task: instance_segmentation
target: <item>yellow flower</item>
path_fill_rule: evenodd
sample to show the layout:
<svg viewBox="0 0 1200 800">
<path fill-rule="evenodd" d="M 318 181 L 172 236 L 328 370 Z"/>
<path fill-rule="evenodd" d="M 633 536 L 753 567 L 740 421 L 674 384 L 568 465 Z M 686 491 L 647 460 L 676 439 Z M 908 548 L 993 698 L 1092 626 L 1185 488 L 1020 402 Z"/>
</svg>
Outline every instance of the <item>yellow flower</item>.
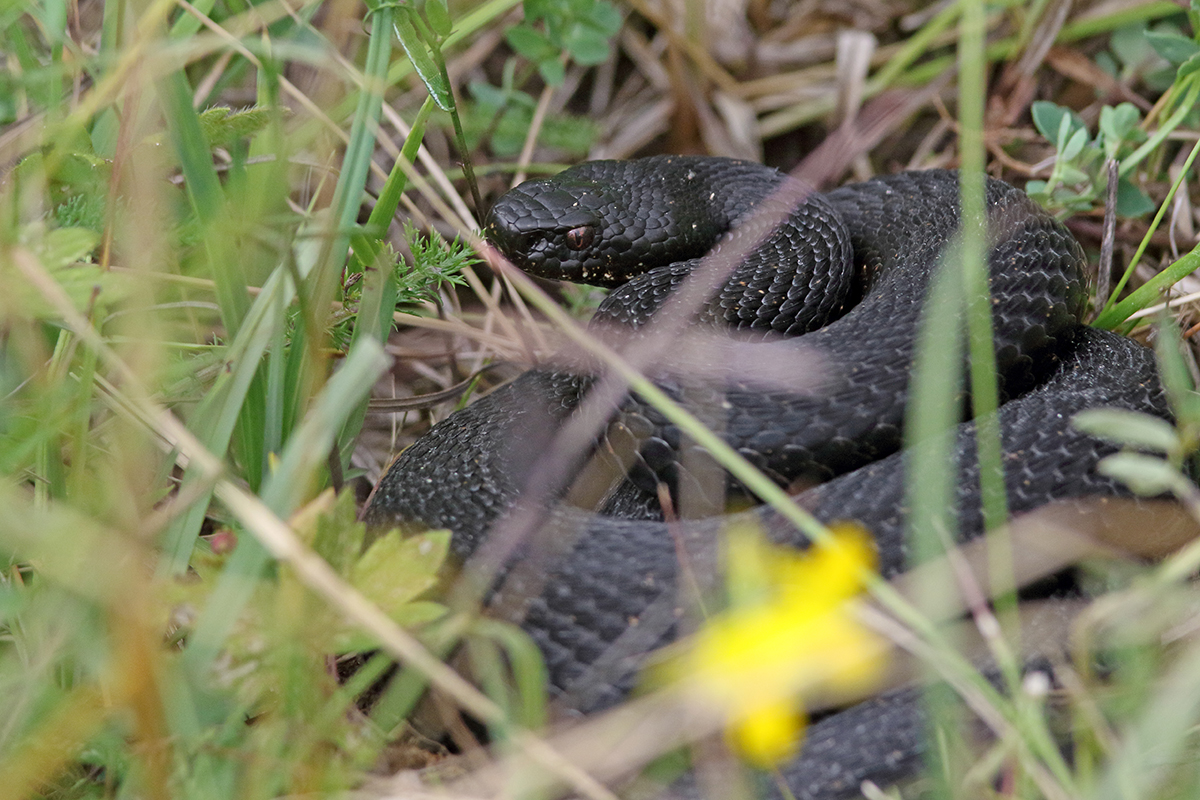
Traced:
<svg viewBox="0 0 1200 800">
<path fill-rule="evenodd" d="M 728 581 L 732 608 L 707 622 L 669 669 L 690 696 L 716 707 L 727 718 L 732 742 L 750 762 L 767 767 L 796 754 L 806 721 L 801 705 L 806 699 L 847 700 L 863 696 L 878 680 L 884 666 L 887 644 L 858 621 L 852 605 L 876 559 L 868 534 L 855 525 L 838 525 L 830 541 L 803 553 L 766 544 L 757 533 L 741 531 L 731 533 L 728 549 Z"/>
</svg>

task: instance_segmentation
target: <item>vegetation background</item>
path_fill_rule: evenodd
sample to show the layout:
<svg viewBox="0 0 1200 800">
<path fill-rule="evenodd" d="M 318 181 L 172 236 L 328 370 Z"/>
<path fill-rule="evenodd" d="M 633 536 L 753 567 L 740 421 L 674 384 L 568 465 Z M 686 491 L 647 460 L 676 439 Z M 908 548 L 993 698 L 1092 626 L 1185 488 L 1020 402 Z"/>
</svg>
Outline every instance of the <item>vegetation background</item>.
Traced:
<svg viewBox="0 0 1200 800">
<path fill-rule="evenodd" d="M 1180 468 L 1194 447 L 1200 414 L 1186 390 L 1195 370 L 1196 226 L 1200 11 L 1184 2 L 1134 0 L 1001 2 L 536 0 L 388 3 L 217 0 L 4 1 L 0 13 L 0 475 L 0 797 L 265 797 L 311 794 L 416 795 L 419 785 L 378 776 L 439 762 L 442 782 L 508 757 L 530 758 L 572 791 L 606 798 L 608 790 L 546 743 L 539 654 L 518 631 L 442 605 L 433 590 L 447 550 L 445 534 L 380 538 L 366 552 L 355 509 L 394 452 L 503 372 L 488 364 L 530 364 L 551 351 L 561 322 L 540 292 L 476 267 L 477 223 L 490 201 L 512 183 L 584 159 L 688 151 L 763 160 L 826 186 L 902 169 L 977 164 L 1025 189 L 1065 219 L 1099 265 L 1095 323 L 1159 341 L 1176 399 L 1177 429 L 1101 420 L 1109 435 L 1161 454 L 1114 466 L 1150 492 L 1173 491 L 1195 515 L 1200 503 Z M 1190 796 L 1200 782 L 1195 745 L 1200 696 L 1193 574 L 1200 556 L 1190 547 L 1160 565 L 1113 560 L 1091 574 L 1108 593 L 1075 632 L 1076 657 L 1052 694 L 1018 687 L 1012 698 L 986 696 L 1001 743 L 959 758 L 942 787 L 965 796 Z M 488 726 L 496 747 L 445 766 L 443 750 L 407 725 L 428 684 Z M 368 716 L 353 701 L 387 665 L 380 655 L 339 685 L 336 656 L 372 648 L 403 661 L 407 670 Z M 438 657 L 465 636 L 481 688 L 466 683 Z M 594 289 L 554 288 L 572 318 L 583 319 L 600 298 Z M 1048 732 L 1062 718 L 1076 732 L 1074 758 L 1065 761 Z M 649 773 L 670 778 L 680 767 L 668 757 Z M 1163 523 L 1147 512 L 1130 536 Z M 628 770 L 661 754 L 648 744 Z"/>
</svg>

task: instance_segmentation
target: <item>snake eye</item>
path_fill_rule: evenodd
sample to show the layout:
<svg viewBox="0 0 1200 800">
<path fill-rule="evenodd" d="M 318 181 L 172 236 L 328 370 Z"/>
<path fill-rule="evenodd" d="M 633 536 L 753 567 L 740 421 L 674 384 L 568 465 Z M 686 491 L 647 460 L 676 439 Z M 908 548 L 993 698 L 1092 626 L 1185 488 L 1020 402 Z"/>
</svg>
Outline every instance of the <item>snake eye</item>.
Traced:
<svg viewBox="0 0 1200 800">
<path fill-rule="evenodd" d="M 566 237 L 566 244 L 569 249 L 578 251 L 588 247 L 592 242 L 594 238 L 594 228 L 589 226 L 584 226 L 575 228 L 567 232 Z"/>
</svg>

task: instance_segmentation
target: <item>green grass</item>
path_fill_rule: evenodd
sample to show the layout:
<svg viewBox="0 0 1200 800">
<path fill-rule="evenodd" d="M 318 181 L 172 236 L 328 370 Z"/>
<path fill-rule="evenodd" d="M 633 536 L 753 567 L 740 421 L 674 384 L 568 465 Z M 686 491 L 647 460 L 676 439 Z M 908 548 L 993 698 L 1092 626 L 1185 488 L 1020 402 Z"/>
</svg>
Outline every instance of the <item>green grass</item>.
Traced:
<svg viewBox="0 0 1200 800">
<path fill-rule="evenodd" d="M 442 301 L 458 279 L 477 291 L 497 353 L 520 353 L 546 331 L 496 314 L 490 289 L 456 248 L 400 236 L 396 216 L 474 241 L 470 160 L 501 161 L 506 172 L 551 170 L 580 136 L 600 136 L 604 127 L 578 107 L 554 110 L 539 140 L 541 78 L 591 80 L 614 16 L 601 4 L 544 4 L 545 14 L 567 14 L 548 38 L 514 37 L 530 60 L 496 49 L 486 83 L 466 93 L 455 62 L 472 45 L 515 28 L 514 0 L 413 7 L 376 4 L 368 14 L 346 4 L 76 4 L 50 0 L 0 8 L 0 48 L 8 61 L 0 85 L 0 466 L 0 797 L 253 797 L 342 792 L 362 786 L 373 766 L 396 751 L 421 694 L 431 686 L 490 727 L 499 760 L 538 765 L 550 784 L 598 798 L 609 794 L 568 740 L 542 728 L 547 711 L 537 651 L 517 629 L 443 606 L 432 590 L 445 556 L 445 537 L 368 542 L 354 518 L 353 484 L 359 469 L 353 458 L 372 386 L 388 367 L 383 346 L 396 315 L 417 325 L 450 327 L 473 317 Z M 1055 748 L 1044 696 L 1022 689 L 1013 640 L 990 639 L 1006 667 L 1010 697 L 993 689 L 955 648 L 956 632 L 936 625 L 954 599 L 917 602 L 882 583 L 874 589 L 926 660 L 1004 735 L 990 752 L 947 755 L 945 792 L 969 797 L 988 791 L 993 768 L 1011 777 L 1012 797 L 1184 797 L 1196 781 L 1194 730 L 1200 717 L 1199 652 L 1190 629 L 1196 545 L 1156 567 L 1128 561 L 1092 568 L 1090 581 L 1108 591 L 1082 618 L 1062 675 L 1079 749 L 1069 762 Z M 963 1 L 885 45 L 864 87 L 864 97 L 926 83 L 957 62 L 963 91 L 954 155 L 973 173 L 984 166 L 986 81 L 1042 29 L 1044 7 Z M 918 440 L 950 424 L 958 382 L 944 380 L 963 351 L 937 344 L 968 319 L 974 397 L 995 396 L 977 231 L 967 233 L 963 273 L 938 284 L 946 299 L 930 317 L 911 429 Z M 1192 187 L 1168 170 L 1195 125 L 1196 75 L 1184 60 L 1139 145 L 1126 151 L 1120 168 L 1170 214 L 1165 186 Z M 1131 478 L 1175 491 L 1195 514 L 1196 490 L 1179 472 L 1200 423 L 1172 320 L 1160 323 L 1160 344 L 1180 419 L 1165 460 L 1115 463 Z M 547 323 L 590 350 L 716 454 L 724 445 L 519 274 L 508 279 Z M 382 657 L 342 687 L 331 668 L 335 655 L 374 647 L 405 664 L 396 688 L 369 719 L 354 710 L 354 698 L 384 666 Z M 1174 3 L 1128 3 L 1105 16 L 1068 20 L 1057 39 L 1103 51 L 1114 30 L 1180 16 Z M 913 493 L 915 537 L 933 554 L 951 480 L 933 452 Z M 1118 330 L 1200 263 L 1193 251 L 1146 284 L 1109 302 L 1097 323 Z M 816 538 L 823 529 L 732 452 L 725 465 Z M 760 114 L 764 128 L 782 134 L 832 111 L 826 95 Z M 463 637 L 481 682 L 475 688 L 441 659 Z M 631 762 L 652 762 L 687 726 L 649 743 Z M 993 484 L 1000 467 L 994 432 L 979 426 Z M 991 585 L 1002 595 L 1007 557 L 997 537 Z M 1109 433 L 1140 444 L 1137 425 L 1108 424 Z M 706 74 L 704 63 L 680 57 L 690 81 Z M 966 182 L 965 206 L 978 208 L 980 182 Z M 680 52 L 703 53 L 706 43 L 692 31 Z M 1002 502 L 989 503 L 988 520 L 1004 520 Z M 1144 525 L 1159 525 L 1167 511 L 1149 509 Z M 528 797 L 548 795 L 529 772 Z"/>
</svg>

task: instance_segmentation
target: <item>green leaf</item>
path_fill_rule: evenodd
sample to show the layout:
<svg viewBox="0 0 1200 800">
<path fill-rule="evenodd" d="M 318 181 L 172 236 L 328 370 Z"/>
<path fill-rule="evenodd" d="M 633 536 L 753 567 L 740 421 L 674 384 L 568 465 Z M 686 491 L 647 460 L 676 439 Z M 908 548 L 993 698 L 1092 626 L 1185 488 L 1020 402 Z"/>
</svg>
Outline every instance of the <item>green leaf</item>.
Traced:
<svg viewBox="0 0 1200 800">
<path fill-rule="evenodd" d="M 422 236 L 410 220 L 406 220 L 403 227 L 405 237 L 413 257 L 412 269 L 405 268 L 402 259 L 396 258 L 394 262 L 396 266 L 397 297 L 400 303 L 411 303 L 434 299 L 439 289 L 445 284 L 463 284 L 465 279 L 460 275 L 464 269 L 478 262 L 474 252 L 457 237 L 448 244 L 435 231 L 428 236 Z"/>
<path fill-rule="evenodd" d="M 511 28 L 505 34 L 506 41 L 518 53 L 531 61 L 539 63 L 546 59 L 557 57 L 558 51 L 544 34 L 526 25 L 519 25 Z"/>
<path fill-rule="evenodd" d="M 482 81 L 473 81 L 469 85 L 472 96 L 477 99 L 481 105 L 490 106 L 493 112 L 507 106 L 520 107 L 532 114 L 537 104 L 536 99 L 526 92 L 509 86 L 497 87 Z"/>
<path fill-rule="evenodd" d="M 1152 212 L 1156 209 L 1155 203 L 1143 192 L 1128 179 L 1123 177 L 1118 182 L 1116 212 L 1118 216 L 1129 219 L 1140 217 Z"/>
<path fill-rule="evenodd" d="M 482 102 L 472 105 L 471 113 L 463 115 L 469 141 L 477 142 L 484 134 L 490 136 L 491 147 L 498 157 L 506 158 L 519 153 L 528 134 L 536 101 L 521 92 L 513 91 L 506 106 L 497 120 L 496 115 L 502 106 Z M 600 132 L 598 126 L 591 118 L 574 116 L 565 111 L 547 116 L 538 136 L 538 144 L 562 153 L 564 157 L 584 157 Z M 503 90 L 495 90 L 498 95 L 503 95 Z"/>
<path fill-rule="evenodd" d="M 1073 417 L 1072 425 L 1080 431 L 1127 446 L 1167 454 L 1175 454 L 1180 451 L 1181 445 L 1174 427 L 1162 419 L 1138 412 L 1112 408 L 1097 408 L 1080 412 Z"/>
<path fill-rule="evenodd" d="M 528 0 L 524 4 L 525 22 L 508 30 L 505 35 L 511 47 L 524 57 L 536 63 L 543 80 L 552 85 L 561 85 L 564 73 L 562 58 L 564 53 L 580 64 L 593 65 L 605 62 L 611 55 L 609 40 L 619 29 L 622 21 L 620 14 L 612 4 L 596 0 Z M 543 33 L 532 26 L 539 21 L 544 27 Z"/>
<path fill-rule="evenodd" d="M 28 225 L 21 233 L 22 238 L 29 242 L 30 249 L 67 295 L 75 309 L 82 312 L 91 305 L 99 304 L 102 309 L 126 296 L 131 285 L 128 278 L 84 261 L 99 241 L 99 234 L 87 228 L 63 228 L 46 231 L 43 224 L 39 222 Z M 15 280 L 8 288 L 5 309 L 11 313 L 32 319 L 58 320 L 61 315 L 33 285 Z"/>
<path fill-rule="evenodd" d="M 53 159 L 54 169 L 47 176 L 55 187 L 64 193 L 106 193 L 111 176 L 112 165 L 110 161 L 85 152 L 57 153 L 58 158 Z M 34 162 L 35 158 L 40 159 L 40 153 L 21 163 L 24 170 L 26 162 Z"/>
<path fill-rule="evenodd" d="M 408 6 L 397 6 L 394 27 L 400 42 L 415 70 L 440 109 L 449 112 L 454 108 L 454 102 L 452 91 L 439 65 L 417 28 L 416 12 Z"/>
<path fill-rule="evenodd" d="M 1191 39 L 1176 33 L 1168 32 L 1147 31 L 1145 35 L 1146 39 L 1156 52 L 1168 61 L 1175 65 L 1182 64 L 1194 56 L 1200 53 L 1200 46 Z"/>
<path fill-rule="evenodd" d="M 563 5 L 560 0 L 526 0 L 523 4 L 524 13 L 527 20 L 541 20 L 555 15 L 557 7 L 561 7 Z"/>
<path fill-rule="evenodd" d="M 1144 23 L 1133 23 L 1115 31 L 1110 38 L 1110 48 L 1125 69 L 1132 70 L 1144 66 L 1148 60 L 1156 59 L 1156 54 L 1147 37 Z"/>
<path fill-rule="evenodd" d="M 394 622 L 407 629 L 416 628 L 432 622 L 444 616 L 448 610 L 444 605 L 431 601 L 418 600 L 403 605 L 393 614 L 389 615 Z M 369 634 L 355 627 L 336 632 L 331 648 L 337 653 L 358 653 L 378 647 L 378 641 Z"/>
<path fill-rule="evenodd" d="M 89 255 L 99 242 L 99 234 L 92 230 L 83 228 L 61 228 L 47 232 L 34 249 L 44 266 L 51 271 L 60 269 L 82 260 Z"/>
<path fill-rule="evenodd" d="M 98 234 L 102 232 L 104 228 L 106 215 L 106 199 L 103 195 L 95 194 L 75 194 L 67 197 L 54 208 L 54 219 L 60 228 L 85 228 Z"/>
<path fill-rule="evenodd" d="M 395 620 L 403 611 L 404 606 L 437 584 L 439 571 L 448 552 L 450 539 L 449 531 L 435 531 L 405 538 L 395 531 L 376 540 L 351 569 L 350 583 Z"/>
<path fill-rule="evenodd" d="M 403 606 L 393 617 L 394 622 L 403 627 L 410 628 L 427 624 L 445 615 L 448 609 L 442 604 L 433 601 L 423 600 L 417 600 Z"/>
<path fill-rule="evenodd" d="M 1048 101 L 1037 101 L 1032 104 L 1031 113 L 1035 125 L 1044 138 L 1053 143 L 1058 144 L 1064 120 L 1070 120 L 1067 124 L 1069 130 L 1077 128 L 1087 129 L 1084 121 L 1071 111 Z"/>
<path fill-rule="evenodd" d="M 492 85 L 484 81 L 475 80 L 468 82 L 468 91 L 473 99 L 481 105 L 491 106 L 494 110 L 504 106 L 511 100 L 516 101 L 520 95 L 529 96 L 524 93 L 506 90 Z"/>
<path fill-rule="evenodd" d="M 1066 160 L 1070 160 L 1076 158 L 1083 150 L 1088 138 L 1088 132 L 1084 129 L 1078 129 L 1071 135 L 1059 157 Z"/>
<path fill-rule="evenodd" d="M 328 512 L 320 514 L 316 519 L 311 544 L 314 551 L 323 558 L 343 577 L 347 575 L 354 558 L 358 553 L 364 540 L 365 532 L 365 525 L 357 520 L 357 511 L 353 491 L 344 490 L 337 497 L 332 508 Z"/>
<path fill-rule="evenodd" d="M 28 605 L 29 593 L 27 589 L 18 585 L 5 584 L 0 586 L 0 624 L 7 624 Z"/>
<path fill-rule="evenodd" d="M 613 37 L 619 30 L 622 23 L 622 18 L 618 9 L 613 5 L 607 2 L 596 2 L 592 7 L 587 15 L 588 21 L 607 37 Z"/>
<path fill-rule="evenodd" d="M 440 37 L 449 36 L 453 29 L 452 22 L 447 6 L 443 0 L 426 0 L 425 9 L 426 17 L 431 28 Z"/>
<path fill-rule="evenodd" d="M 576 24 L 567 32 L 564 43 L 566 48 L 575 61 L 586 66 L 599 64 L 604 62 L 610 57 L 610 51 L 608 39 L 602 32 L 591 27 L 581 24 Z"/>
<path fill-rule="evenodd" d="M 269 110 L 264 108 L 253 108 L 237 111 L 224 107 L 212 107 L 199 114 L 200 125 L 211 147 L 227 147 L 238 141 L 252 136 L 266 127 L 271 119 Z"/>
<path fill-rule="evenodd" d="M 1065 149 L 1068 139 L 1071 134 L 1071 125 L 1070 117 L 1064 114 L 1060 118 L 1056 136 L 1054 140 L 1056 147 L 1060 152 Z"/>
<path fill-rule="evenodd" d="M 1082 170 L 1071 164 L 1064 163 L 1059 167 L 1059 171 L 1062 183 L 1071 186 L 1078 186 L 1089 185 L 1091 181 L 1091 176 Z M 1087 134 L 1084 130 L 1079 133 Z"/>
<path fill-rule="evenodd" d="M 538 63 L 538 67 L 539 73 L 545 82 L 552 86 L 560 86 L 563 82 L 565 78 L 565 70 L 563 65 L 556 56 L 552 58 L 548 58 Z"/>
<path fill-rule="evenodd" d="M 1161 458 L 1135 453 L 1121 453 L 1102 459 L 1097 468 L 1100 473 L 1121 481 L 1137 494 L 1152 497 L 1169 493 L 1180 494 L 1186 493 L 1190 486 L 1189 481 L 1177 469 Z"/>
<path fill-rule="evenodd" d="M 1175 81 L 1181 81 L 1200 69 L 1200 52 L 1188 58 L 1185 62 L 1180 65 L 1176 74 Z"/>
<path fill-rule="evenodd" d="M 1115 155 L 1115 148 L 1130 138 L 1140 122 L 1140 111 L 1131 103 L 1125 102 L 1115 106 L 1105 106 L 1101 108 L 1099 123 L 1099 132 L 1105 141 L 1106 147 L 1110 146 L 1114 149 L 1109 155 Z"/>
<path fill-rule="evenodd" d="M 1122 103 L 1117 106 L 1102 106 L 1099 122 L 1099 138 L 1102 142 L 1106 158 L 1118 159 L 1122 148 L 1146 140 L 1146 134 L 1138 127 L 1141 120 L 1140 111 L 1131 103 Z"/>
</svg>

